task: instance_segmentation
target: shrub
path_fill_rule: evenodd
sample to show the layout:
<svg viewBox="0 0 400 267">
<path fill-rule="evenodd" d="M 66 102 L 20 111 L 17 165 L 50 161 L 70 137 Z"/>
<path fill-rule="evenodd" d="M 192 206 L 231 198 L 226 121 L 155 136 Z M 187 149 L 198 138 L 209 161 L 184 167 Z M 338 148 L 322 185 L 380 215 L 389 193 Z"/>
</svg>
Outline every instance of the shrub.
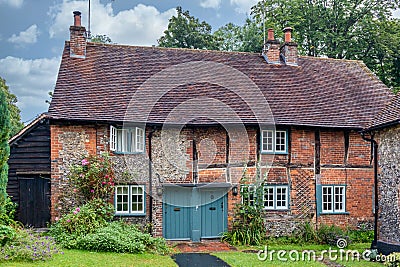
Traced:
<svg viewBox="0 0 400 267">
<path fill-rule="evenodd" d="M 233 223 L 233 230 L 223 233 L 222 240 L 234 245 L 259 245 L 265 242 L 266 236 L 266 229 L 263 217 L 263 206 L 262 201 L 264 183 L 260 181 L 258 175 L 256 177 L 257 185 L 253 185 L 249 186 L 245 168 L 240 185 L 241 191 L 242 203 L 237 205 L 235 209 L 235 220 Z M 251 187 L 253 191 L 249 191 Z M 260 174 L 259 170 L 257 174 Z"/>
<path fill-rule="evenodd" d="M 81 159 L 81 164 L 73 165 L 70 170 L 69 180 L 71 184 L 75 187 L 76 191 L 81 194 L 85 201 L 89 201 L 95 199 L 101 199 L 104 201 L 108 201 L 113 192 L 114 188 L 114 172 L 112 167 L 112 163 L 108 155 L 109 154 L 104 154 L 97 156 L 92 155 L 86 158 Z"/>
<path fill-rule="evenodd" d="M 6 197 L 8 198 L 0 198 L 0 225 L 6 225 L 11 226 L 19 224 L 14 220 L 16 207 L 18 205 L 11 201 L 10 197 Z"/>
<path fill-rule="evenodd" d="M 4 225 L 0 225 L 0 245 L 3 246 L 7 243 L 13 240 L 16 236 L 16 230 L 13 228 L 9 226 Z"/>
<path fill-rule="evenodd" d="M 99 228 L 107 225 L 107 222 L 112 220 L 114 212 L 114 208 L 111 204 L 107 203 L 100 199 L 94 199 L 81 207 L 75 208 L 68 214 L 64 216 L 57 222 L 51 226 L 49 233 L 52 236 L 65 248 L 72 248 L 76 247 L 76 243 L 78 238 L 94 232 Z"/>
<path fill-rule="evenodd" d="M 362 230 L 349 230 L 348 233 L 349 237 L 352 242 L 361 243 L 371 243 L 374 237 L 374 231 L 372 230 L 360 229 Z"/>
<path fill-rule="evenodd" d="M 124 253 L 142 253 L 146 251 L 164 254 L 169 251 L 164 239 L 151 237 L 150 234 L 142 233 L 135 225 L 131 225 L 120 222 L 112 222 L 106 226 L 97 230 L 96 232 L 80 237 L 77 242 L 77 248 L 84 250 Z"/>
<path fill-rule="evenodd" d="M 0 253 L 0 261 L 19 260 L 37 261 L 40 260 L 44 261 L 50 258 L 55 254 L 62 253 L 58 248 L 53 238 L 46 236 L 42 237 L 34 233 L 30 230 L 20 229 L 16 231 L 16 236 L 9 242 L 1 248 Z"/>
</svg>

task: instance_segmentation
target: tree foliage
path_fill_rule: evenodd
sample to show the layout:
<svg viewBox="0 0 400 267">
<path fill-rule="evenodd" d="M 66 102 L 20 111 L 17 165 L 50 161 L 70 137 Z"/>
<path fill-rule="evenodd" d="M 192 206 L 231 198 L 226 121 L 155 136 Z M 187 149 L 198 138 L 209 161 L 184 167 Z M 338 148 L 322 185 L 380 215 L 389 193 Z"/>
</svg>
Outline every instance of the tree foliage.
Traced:
<svg viewBox="0 0 400 267">
<path fill-rule="evenodd" d="M 207 49 L 214 50 L 218 49 L 218 44 L 216 39 L 211 32 L 212 28 L 209 24 L 204 21 L 200 22 L 199 19 L 194 17 L 190 15 L 189 11 L 183 11 L 181 7 L 177 7 L 177 16 L 172 16 L 169 21 L 168 29 L 164 31 L 164 34 L 158 41 L 159 46 L 164 47 L 186 48 L 199 49 Z"/>
<path fill-rule="evenodd" d="M 98 43 L 111 44 L 112 42 L 111 38 L 106 35 L 102 34 L 104 35 L 97 34 L 90 38 L 90 40 L 91 42 Z"/>
<path fill-rule="evenodd" d="M 331 1 L 319 0 L 262 0 L 252 8 L 252 15 L 257 23 L 263 23 L 276 29 L 282 29 L 288 25 L 294 28 L 294 38 L 299 45 L 299 52 L 304 55 L 315 56 L 326 56 L 331 58 L 363 60 L 387 85 L 395 89 L 399 87 L 399 45 L 400 41 L 399 34 L 399 21 L 390 18 L 393 11 L 400 6 L 400 0 L 335 0 Z"/>
<path fill-rule="evenodd" d="M 5 91 L 0 89 L 0 203 L 2 207 L 5 202 L 7 197 L 6 189 L 8 178 L 8 165 L 7 163 L 10 151 L 8 142 L 10 134 L 10 114 L 8 108 L 8 104 Z"/>
<path fill-rule="evenodd" d="M 22 122 L 21 123 L 20 110 L 16 105 L 17 101 L 17 97 L 14 94 L 10 93 L 9 88 L 6 84 L 6 81 L 0 77 L 0 89 L 5 95 L 7 105 L 9 113 L 10 125 L 10 137 L 14 135 L 20 131 L 23 127 L 24 126 Z"/>
</svg>

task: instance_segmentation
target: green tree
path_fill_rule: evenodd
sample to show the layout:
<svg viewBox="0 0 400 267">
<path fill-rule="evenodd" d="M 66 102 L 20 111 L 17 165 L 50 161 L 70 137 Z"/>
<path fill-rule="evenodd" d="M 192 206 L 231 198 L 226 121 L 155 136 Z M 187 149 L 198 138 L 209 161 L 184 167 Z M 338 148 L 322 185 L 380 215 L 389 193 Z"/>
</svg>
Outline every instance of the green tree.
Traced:
<svg viewBox="0 0 400 267">
<path fill-rule="evenodd" d="M 96 43 L 98 43 L 111 44 L 112 42 L 111 38 L 106 35 L 98 35 L 100 34 L 96 35 L 90 38 L 90 41 Z"/>
<path fill-rule="evenodd" d="M 204 21 L 200 22 L 199 19 L 194 17 L 190 15 L 189 11 L 183 11 L 181 7 L 177 7 L 177 16 L 172 16 L 169 21 L 168 29 L 164 31 L 164 34 L 158 41 L 159 46 L 164 47 L 186 48 L 199 49 L 205 49 L 214 50 L 218 49 L 218 43 L 215 37 L 211 32 L 212 28 L 209 24 Z"/>
<path fill-rule="evenodd" d="M 258 53 L 262 51 L 263 41 L 263 32 L 261 26 L 257 25 L 256 21 L 250 18 L 247 18 L 243 26 L 239 26 L 229 23 L 221 27 L 213 33 L 218 43 L 219 50 L 228 51 L 253 52 Z"/>
<path fill-rule="evenodd" d="M 390 19 L 393 11 L 400 6 L 400 0 L 335 0 L 331 1 L 319 0 L 263 0 L 254 6 L 251 13 L 256 22 L 260 23 L 264 21 L 268 25 L 280 30 L 290 25 L 295 30 L 293 36 L 299 47 L 300 54 L 312 56 L 327 56 L 331 58 L 363 60 L 387 85 L 393 88 L 398 87 L 398 60 L 395 56 L 396 48 L 399 41 L 398 32 L 391 30 L 394 24 L 398 25 L 398 21 Z M 385 44 L 388 39 L 392 42 Z M 381 54 L 386 51 L 386 56 Z M 387 50 L 389 45 L 392 49 Z"/>
<path fill-rule="evenodd" d="M 24 126 L 22 122 L 21 123 L 20 110 L 16 105 L 17 101 L 17 97 L 14 94 L 10 93 L 9 88 L 6 84 L 6 81 L 0 77 L 0 90 L 5 94 L 7 106 L 8 106 L 10 122 L 10 136 L 12 136 L 19 132 L 23 127 Z"/>
<path fill-rule="evenodd" d="M 10 151 L 8 142 L 10 134 L 10 114 L 8 108 L 8 102 L 6 96 L 5 90 L 0 90 L 0 204 L 4 204 L 7 197 L 6 189 L 7 185 L 8 177 L 8 165 L 7 163 Z"/>
</svg>

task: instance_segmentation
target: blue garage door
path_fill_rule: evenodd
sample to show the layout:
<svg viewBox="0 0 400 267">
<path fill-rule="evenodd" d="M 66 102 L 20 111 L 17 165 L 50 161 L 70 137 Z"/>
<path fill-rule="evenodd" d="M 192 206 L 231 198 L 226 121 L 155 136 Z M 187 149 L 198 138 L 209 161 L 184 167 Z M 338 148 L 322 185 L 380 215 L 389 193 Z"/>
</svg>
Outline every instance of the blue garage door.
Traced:
<svg viewBox="0 0 400 267">
<path fill-rule="evenodd" d="M 227 202 L 226 189 L 216 188 L 203 189 L 196 187 L 172 186 L 164 187 L 163 204 L 163 234 L 166 239 L 175 240 L 189 240 L 198 241 L 202 238 L 218 238 L 227 228 Z"/>
</svg>

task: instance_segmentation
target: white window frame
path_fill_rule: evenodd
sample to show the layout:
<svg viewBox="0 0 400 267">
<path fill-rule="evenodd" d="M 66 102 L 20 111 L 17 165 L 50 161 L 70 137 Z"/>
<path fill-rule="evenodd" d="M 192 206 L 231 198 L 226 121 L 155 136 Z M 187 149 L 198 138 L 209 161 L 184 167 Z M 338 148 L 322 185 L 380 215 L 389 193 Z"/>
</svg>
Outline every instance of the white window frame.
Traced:
<svg viewBox="0 0 400 267">
<path fill-rule="evenodd" d="M 241 192 L 242 198 L 242 204 L 245 204 L 246 201 L 249 206 L 254 206 L 256 202 L 256 187 L 257 186 L 249 184 L 251 185 L 244 185 L 247 187 L 248 197 L 246 200 L 243 196 L 243 191 Z"/>
<path fill-rule="evenodd" d="M 265 185 L 264 188 L 263 201 L 264 209 L 269 210 L 287 210 L 289 206 L 289 186 L 287 185 Z M 273 206 L 267 206 L 264 204 L 268 201 L 272 201 L 270 199 L 266 199 L 266 190 L 272 190 L 270 189 L 274 190 L 273 191 L 272 197 L 273 196 L 272 202 L 273 200 Z M 280 195 L 285 197 L 284 201 L 285 205 L 279 205 L 278 207 L 278 193 L 278 189 L 282 190 L 283 188 L 285 191 L 285 193 Z"/>
<path fill-rule="evenodd" d="M 146 198 L 145 190 L 145 186 L 143 185 L 117 185 L 115 189 L 114 198 L 115 214 L 118 215 L 144 215 L 146 212 L 146 208 L 145 203 L 146 205 L 145 196 Z M 128 200 L 127 205 L 128 203 L 128 211 L 118 211 L 117 207 L 118 205 L 118 188 L 128 188 Z M 132 209 L 133 205 L 134 204 L 142 204 L 142 210 L 134 210 Z M 133 196 L 141 196 L 142 198 L 142 202 L 133 202 Z M 141 194 L 135 193 L 137 194 L 133 194 L 133 188 L 141 189 Z"/>
<path fill-rule="evenodd" d="M 261 133 L 261 153 L 274 153 L 287 154 L 288 142 L 287 136 L 288 134 L 286 130 L 262 130 Z M 284 145 L 284 149 L 277 149 L 277 145 Z M 284 144 L 278 143 L 280 144 L 277 143 L 278 137 L 281 141 L 283 140 Z M 283 134 L 283 139 L 279 136 L 279 135 Z M 266 145 L 267 149 L 264 149 L 264 145 Z M 266 139 L 267 143 L 264 142 Z M 270 147 L 271 149 L 268 148 Z"/>
<path fill-rule="evenodd" d="M 321 209 L 322 213 L 342 213 L 346 212 L 346 186 L 342 185 L 322 185 L 321 188 L 321 202 L 322 206 Z M 329 203 L 331 204 L 331 208 L 329 209 L 325 208 L 323 204 L 327 204 Z M 336 208 L 336 204 L 337 202 L 341 203 L 341 208 L 339 209 Z M 331 201 L 326 201 L 329 199 L 324 199 L 324 196 L 329 197 Z M 336 189 L 341 190 L 340 195 L 336 190 Z M 326 191 L 324 191 L 330 189 L 330 193 Z M 337 197 L 341 197 L 339 202 Z"/>
<path fill-rule="evenodd" d="M 110 151 L 121 153 L 143 153 L 145 149 L 145 129 L 140 127 L 124 128 L 118 128 L 110 125 Z"/>
</svg>

